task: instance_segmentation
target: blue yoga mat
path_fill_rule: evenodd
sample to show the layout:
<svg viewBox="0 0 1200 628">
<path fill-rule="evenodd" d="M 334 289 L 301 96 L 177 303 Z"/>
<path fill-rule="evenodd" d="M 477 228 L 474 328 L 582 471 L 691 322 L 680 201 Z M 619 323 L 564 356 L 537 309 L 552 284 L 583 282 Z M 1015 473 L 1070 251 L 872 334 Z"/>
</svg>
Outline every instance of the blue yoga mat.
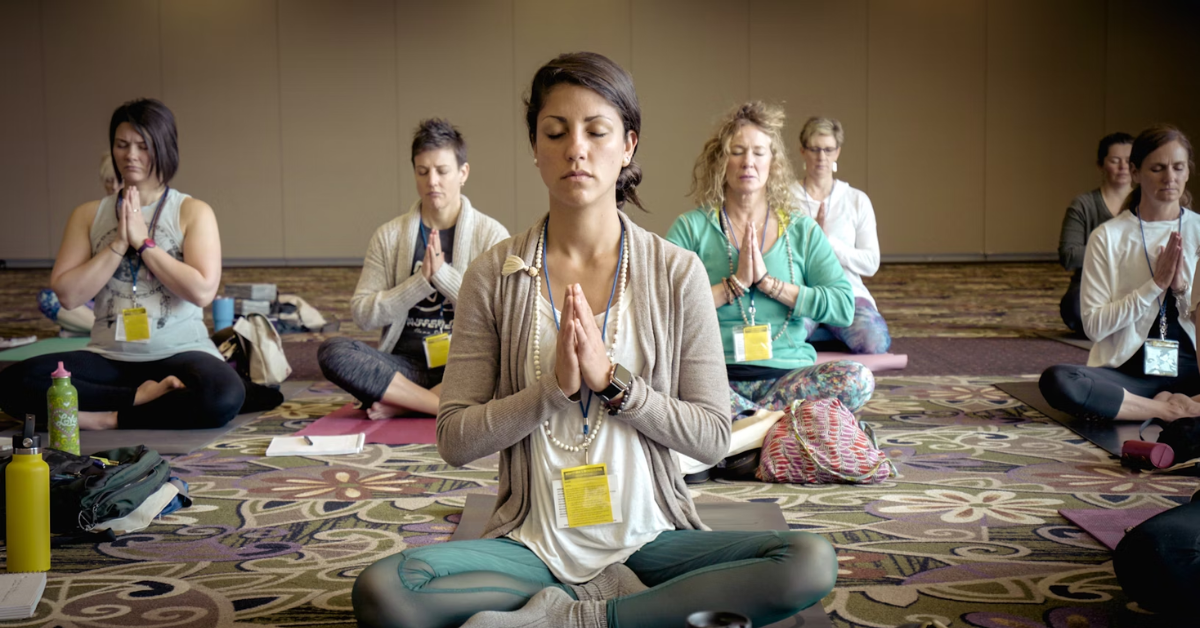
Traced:
<svg viewBox="0 0 1200 628">
<path fill-rule="evenodd" d="M 83 349 L 88 343 L 90 339 L 86 337 L 78 337 L 76 338 L 48 338 L 28 345 L 0 351 L 0 362 L 15 362 L 38 356 L 54 353 L 72 351 Z"/>
</svg>

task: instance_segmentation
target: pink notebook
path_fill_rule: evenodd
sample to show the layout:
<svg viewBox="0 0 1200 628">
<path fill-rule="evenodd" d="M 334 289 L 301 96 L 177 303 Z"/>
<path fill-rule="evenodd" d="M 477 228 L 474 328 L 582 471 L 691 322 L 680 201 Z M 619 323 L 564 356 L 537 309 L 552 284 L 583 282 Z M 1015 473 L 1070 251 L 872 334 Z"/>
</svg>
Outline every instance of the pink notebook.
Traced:
<svg viewBox="0 0 1200 628">
<path fill-rule="evenodd" d="M 317 420 L 298 432 L 296 436 L 317 436 L 340 435 L 362 433 L 366 435 L 365 443 L 396 445 L 407 444 L 436 444 L 435 418 L 399 418 L 376 420 L 368 419 L 365 411 L 357 409 L 350 403 L 330 414 Z"/>
</svg>

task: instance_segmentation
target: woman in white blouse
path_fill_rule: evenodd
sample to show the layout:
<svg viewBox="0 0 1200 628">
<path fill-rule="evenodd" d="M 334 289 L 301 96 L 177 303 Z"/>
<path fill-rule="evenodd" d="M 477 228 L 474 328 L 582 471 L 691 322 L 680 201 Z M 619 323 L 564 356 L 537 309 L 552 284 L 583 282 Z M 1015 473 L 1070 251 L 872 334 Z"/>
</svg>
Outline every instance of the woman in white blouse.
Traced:
<svg viewBox="0 0 1200 628">
<path fill-rule="evenodd" d="M 1195 310 L 1197 293 L 1191 288 L 1200 240 L 1200 217 L 1188 209 L 1193 199 L 1185 187 L 1194 164 L 1193 148 L 1187 137 L 1175 127 L 1160 125 L 1144 130 L 1133 143 L 1129 161 L 1134 185 L 1119 214 L 1093 231 L 1086 247 L 1082 278 L 1081 307 L 1084 330 L 1094 342 L 1086 365 L 1057 365 L 1045 370 L 1039 381 L 1040 391 L 1053 407 L 1081 418 L 1097 420 L 1141 420 L 1157 417 L 1168 421 L 1200 415 L 1200 405 L 1193 396 L 1200 395 L 1200 373 L 1197 366 L 1194 318 L 1187 313 Z"/>
<path fill-rule="evenodd" d="M 821 330 L 827 330 L 830 336 L 845 343 L 852 352 L 858 354 L 886 354 L 891 342 L 888 328 L 862 278 L 873 276 L 879 268 L 880 258 L 875 216 L 871 202 L 865 193 L 834 177 L 844 138 L 843 126 L 837 119 L 814 117 L 807 120 L 799 136 L 804 162 L 804 176 L 792 191 L 801 212 L 817 221 L 826 235 L 855 295 L 855 315 L 848 327 L 819 325 L 805 318 L 810 341 L 823 340 Z"/>
</svg>

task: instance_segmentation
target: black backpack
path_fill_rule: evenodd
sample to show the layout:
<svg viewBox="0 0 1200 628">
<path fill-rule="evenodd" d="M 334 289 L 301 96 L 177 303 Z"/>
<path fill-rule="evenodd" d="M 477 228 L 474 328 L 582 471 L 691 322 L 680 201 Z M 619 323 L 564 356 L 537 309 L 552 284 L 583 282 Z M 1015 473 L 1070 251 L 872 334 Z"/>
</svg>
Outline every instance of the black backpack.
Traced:
<svg viewBox="0 0 1200 628">
<path fill-rule="evenodd" d="M 60 534 L 75 534 L 88 531 L 97 524 L 126 516 L 137 508 L 168 481 L 171 471 L 169 464 L 155 451 L 140 445 L 98 452 L 92 456 L 80 456 L 54 449 L 43 449 L 43 458 L 50 468 L 50 527 L 52 532 Z M 5 529 L 6 499 L 4 483 L 0 481 L 0 531 Z M 0 472 L 6 469 L 12 454 L 0 461 Z M 104 459 L 118 464 L 108 464 L 97 459 Z"/>
</svg>

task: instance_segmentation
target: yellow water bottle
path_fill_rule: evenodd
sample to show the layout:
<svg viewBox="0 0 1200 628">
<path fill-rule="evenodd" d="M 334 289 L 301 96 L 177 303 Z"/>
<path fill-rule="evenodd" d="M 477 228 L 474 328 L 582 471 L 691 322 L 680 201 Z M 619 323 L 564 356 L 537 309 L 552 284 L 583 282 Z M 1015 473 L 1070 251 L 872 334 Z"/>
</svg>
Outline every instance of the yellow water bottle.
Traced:
<svg viewBox="0 0 1200 628">
<path fill-rule="evenodd" d="M 13 435 L 13 456 L 5 471 L 6 496 L 7 556 L 7 572 L 44 572 L 50 570 L 50 538 L 49 467 L 42 457 L 40 449 L 40 438 L 35 432 L 33 415 L 26 415 L 23 434 Z"/>
</svg>

